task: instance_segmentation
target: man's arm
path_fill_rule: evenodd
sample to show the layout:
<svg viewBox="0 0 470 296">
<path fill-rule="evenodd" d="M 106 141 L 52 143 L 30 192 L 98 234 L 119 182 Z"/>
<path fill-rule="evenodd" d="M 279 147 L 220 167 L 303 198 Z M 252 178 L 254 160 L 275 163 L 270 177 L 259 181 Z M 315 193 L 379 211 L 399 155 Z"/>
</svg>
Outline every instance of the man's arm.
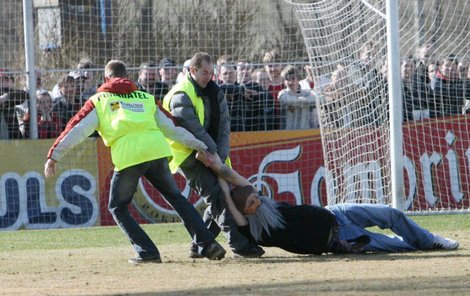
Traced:
<svg viewBox="0 0 470 296">
<path fill-rule="evenodd" d="M 221 188 L 225 196 L 225 200 L 227 205 L 228 210 L 230 211 L 234 219 L 238 226 L 241 226 L 248 225 L 248 222 L 246 218 L 236 207 L 232 199 L 230 194 L 230 190 L 229 186 L 225 180 L 220 177 L 218 179 Z"/>
<path fill-rule="evenodd" d="M 168 117 L 166 113 L 162 112 L 158 107 L 155 114 L 155 118 L 157 125 L 166 137 L 181 143 L 186 146 L 194 150 L 203 151 L 207 149 L 207 147 L 205 143 L 199 140 L 192 134 L 184 128 L 174 125 L 173 121 Z"/>
<path fill-rule="evenodd" d="M 71 118 L 66 127 L 56 140 L 50 149 L 47 156 L 48 160 L 45 164 L 44 172 L 46 177 L 49 177 L 55 175 L 55 168 L 56 162 L 63 158 L 66 152 L 86 139 L 98 128 L 98 118 L 92 101 L 88 100 L 75 116 Z"/>
<path fill-rule="evenodd" d="M 184 93 L 176 93 L 172 98 L 170 104 L 170 110 L 173 117 L 179 125 L 187 130 L 191 133 L 198 139 L 205 143 L 211 153 L 217 152 L 217 145 L 201 124 L 197 116 L 196 111 L 189 97 Z"/>
<path fill-rule="evenodd" d="M 202 162 L 207 166 L 213 170 L 216 174 L 230 184 L 237 186 L 252 186 L 252 184 L 248 182 L 248 180 L 240 175 L 240 174 L 223 163 L 217 154 L 203 153 L 197 153 L 196 158 Z"/>
</svg>

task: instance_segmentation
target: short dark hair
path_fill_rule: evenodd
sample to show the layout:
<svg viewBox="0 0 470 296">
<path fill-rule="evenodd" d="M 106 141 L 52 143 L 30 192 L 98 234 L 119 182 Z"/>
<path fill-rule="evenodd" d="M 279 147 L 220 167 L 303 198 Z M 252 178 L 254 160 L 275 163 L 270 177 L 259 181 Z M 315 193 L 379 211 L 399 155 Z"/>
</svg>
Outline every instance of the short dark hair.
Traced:
<svg viewBox="0 0 470 296">
<path fill-rule="evenodd" d="M 67 74 L 66 74 L 62 76 L 61 76 L 58 82 L 58 86 L 61 87 L 65 85 L 67 83 L 75 83 L 75 81 L 74 77 Z"/>
<path fill-rule="evenodd" d="M 190 67 L 194 67 L 198 69 L 201 68 L 203 62 L 205 61 L 210 64 L 212 64 L 212 56 L 205 52 L 198 52 L 192 57 L 190 63 Z"/>
<path fill-rule="evenodd" d="M 128 76 L 126 66 L 124 62 L 120 60 L 110 60 L 105 67 L 105 76 L 109 78 L 119 77 L 121 78 L 125 78 Z"/>
<path fill-rule="evenodd" d="M 95 68 L 94 64 L 92 62 L 89 58 L 81 58 L 77 66 L 77 69 L 90 69 Z"/>
<path fill-rule="evenodd" d="M 221 56 L 217 59 L 216 64 L 218 65 L 229 64 L 233 63 L 233 59 L 231 55 L 225 54 Z"/>
<path fill-rule="evenodd" d="M 168 67 L 172 67 L 176 66 L 176 64 L 174 60 L 170 58 L 164 58 L 159 61 L 159 67 L 161 68 Z"/>
<path fill-rule="evenodd" d="M 287 65 L 281 72 L 281 76 L 283 79 L 287 79 L 292 76 L 299 77 L 300 77 L 300 72 L 298 68 L 292 65 Z"/>
<path fill-rule="evenodd" d="M 243 213 L 246 203 L 246 201 L 251 194 L 256 193 L 256 191 L 253 186 L 245 185 L 247 186 L 238 187 L 233 190 L 231 194 L 232 198 L 233 201 L 238 210 Z"/>
<path fill-rule="evenodd" d="M 144 62 L 140 65 L 139 69 L 143 69 L 152 68 L 156 68 L 157 66 L 155 62 L 153 61 L 146 61 L 148 62 Z"/>
<path fill-rule="evenodd" d="M 449 54 L 446 58 L 446 59 L 444 60 L 449 61 L 453 63 L 458 64 L 459 61 L 455 54 Z"/>
</svg>

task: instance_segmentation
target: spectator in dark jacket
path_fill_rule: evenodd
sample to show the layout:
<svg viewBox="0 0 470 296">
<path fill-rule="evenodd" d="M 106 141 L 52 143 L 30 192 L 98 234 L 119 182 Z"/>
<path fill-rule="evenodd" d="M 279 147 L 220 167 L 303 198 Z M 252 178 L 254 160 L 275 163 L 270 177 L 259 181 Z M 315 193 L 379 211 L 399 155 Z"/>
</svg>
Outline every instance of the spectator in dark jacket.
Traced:
<svg viewBox="0 0 470 296">
<path fill-rule="evenodd" d="M 437 71 L 434 87 L 434 94 L 435 106 L 434 113 L 435 117 L 439 117 L 462 114 L 462 110 L 465 104 L 465 97 L 464 84 L 463 80 L 458 77 L 458 61 L 455 55 L 450 55 L 443 60 L 438 72 Z"/>
<path fill-rule="evenodd" d="M 0 139 L 19 139 L 23 138 L 20 132 L 19 125 L 16 114 L 16 106 L 23 104 L 27 104 L 29 97 L 28 93 L 22 90 L 16 89 L 14 87 L 14 76 L 9 73 L 7 69 L 0 69 Z"/>
</svg>

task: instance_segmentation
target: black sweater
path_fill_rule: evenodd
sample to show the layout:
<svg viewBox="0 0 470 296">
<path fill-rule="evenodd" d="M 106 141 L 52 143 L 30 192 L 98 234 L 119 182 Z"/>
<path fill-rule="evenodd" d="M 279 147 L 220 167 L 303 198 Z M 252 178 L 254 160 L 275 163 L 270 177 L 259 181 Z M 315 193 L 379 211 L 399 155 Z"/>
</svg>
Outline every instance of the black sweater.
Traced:
<svg viewBox="0 0 470 296">
<path fill-rule="evenodd" d="M 278 247 L 292 253 L 305 254 L 315 254 L 319 255 L 328 252 L 328 242 L 331 229 L 337 224 L 335 216 L 328 210 L 319 206 L 307 205 L 300 205 L 296 206 L 285 203 L 279 203 L 278 208 L 285 222 L 285 228 L 272 230 L 271 228 L 270 235 L 265 232 L 262 233 L 261 240 L 255 243 L 267 247 Z M 239 227 L 240 232 L 249 239 L 253 240 L 248 226 Z"/>
</svg>

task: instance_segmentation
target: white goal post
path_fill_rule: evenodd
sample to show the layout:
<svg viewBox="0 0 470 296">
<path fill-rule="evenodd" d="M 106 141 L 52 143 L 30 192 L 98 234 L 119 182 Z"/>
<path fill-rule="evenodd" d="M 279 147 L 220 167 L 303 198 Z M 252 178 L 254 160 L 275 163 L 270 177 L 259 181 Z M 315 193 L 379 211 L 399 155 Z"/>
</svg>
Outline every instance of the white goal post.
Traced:
<svg viewBox="0 0 470 296">
<path fill-rule="evenodd" d="M 380 0 L 326 1 L 288 1 L 294 10 L 302 32 L 311 64 L 316 76 L 330 76 L 332 82 L 327 88 L 317 89 L 321 132 L 327 183 L 328 203 L 349 202 L 373 202 L 390 204 L 397 208 L 418 213 L 433 212 L 469 212 L 470 176 L 470 135 L 469 131 L 470 73 L 467 68 L 470 55 L 469 28 L 470 3 L 466 1 L 412 1 Z"/>
</svg>

